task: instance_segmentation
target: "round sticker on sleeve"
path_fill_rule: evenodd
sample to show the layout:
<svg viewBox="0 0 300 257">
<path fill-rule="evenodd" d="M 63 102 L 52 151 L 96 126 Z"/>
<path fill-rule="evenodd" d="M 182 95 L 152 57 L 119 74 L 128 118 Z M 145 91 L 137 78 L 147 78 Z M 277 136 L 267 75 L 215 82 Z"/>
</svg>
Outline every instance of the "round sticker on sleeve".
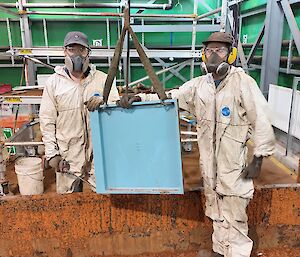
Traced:
<svg viewBox="0 0 300 257">
<path fill-rule="evenodd" d="M 230 110 L 228 106 L 226 106 L 222 108 L 221 111 L 222 116 L 226 117 L 230 116 L 231 111 Z"/>
</svg>

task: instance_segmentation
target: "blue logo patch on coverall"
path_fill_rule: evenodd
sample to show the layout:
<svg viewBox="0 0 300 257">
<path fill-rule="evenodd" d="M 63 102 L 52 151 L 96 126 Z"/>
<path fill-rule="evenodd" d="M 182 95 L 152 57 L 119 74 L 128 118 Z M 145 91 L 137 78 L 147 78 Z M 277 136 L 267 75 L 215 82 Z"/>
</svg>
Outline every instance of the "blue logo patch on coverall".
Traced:
<svg viewBox="0 0 300 257">
<path fill-rule="evenodd" d="M 226 106 L 222 108 L 221 111 L 222 116 L 227 117 L 229 116 L 231 112 L 228 106 Z"/>
</svg>

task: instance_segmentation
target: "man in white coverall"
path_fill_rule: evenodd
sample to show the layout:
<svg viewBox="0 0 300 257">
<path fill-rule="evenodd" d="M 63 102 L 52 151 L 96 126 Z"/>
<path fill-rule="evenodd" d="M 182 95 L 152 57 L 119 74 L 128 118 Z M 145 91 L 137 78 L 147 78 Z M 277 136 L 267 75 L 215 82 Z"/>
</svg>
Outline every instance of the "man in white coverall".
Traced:
<svg viewBox="0 0 300 257">
<path fill-rule="evenodd" d="M 206 215 L 213 220 L 213 233 L 212 237 L 213 247 L 212 256 L 239 257 L 250 257 L 253 243 L 248 236 L 248 229 L 246 208 L 253 195 L 254 190 L 252 178 L 257 177 L 260 173 L 263 158 L 271 155 L 274 150 L 274 134 L 268 114 L 267 103 L 255 81 L 240 68 L 231 66 L 235 54 L 232 47 L 233 39 L 230 34 L 222 32 L 215 32 L 204 43 L 203 53 L 204 69 L 207 74 L 193 79 L 187 82 L 179 88 L 168 92 L 170 97 L 178 99 L 180 107 L 193 113 L 197 119 L 198 144 L 200 153 L 200 166 L 202 171 L 204 184 L 204 191 L 206 198 Z M 158 99 L 156 94 L 140 94 L 137 96 L 121 98 L 120 105 L 125 108 L 129 108 L 134 101 L 149 101 Z M 246 143 L 251 136 L 254 144 L 254 156 L 252 162 L 247 166 L 247 148 Z"/>
<path fill-rule="evenodd" d="M 89 112 L 97 109 L 103 102 L 102 94 L 107 74 L 97 70 L 95 66 L 89 63 L 89 57 L 90 49 L 87 36 L 81 32 L 73 31 L 65 35 L 64 44 L 65 66 L 59 66 L 55 67 L 55 73 L 51 75 L 44 88 L 40 110 L 40 125 L 45 146 L 45 154 L 50 166 L 56 170 L 56 184 L 58 193 L 65 193 L 78 192 L 82 191 L 82 181 L 75 176 L 83 178 L 87 173 L 89 176 L 88 181 L 95 187 L 94 169 Z M 110 93 L 108 101 L 113 102 L 120 100 L 116 86 L 114 85 Z M 69 173 L 63 173 L 64 169 L 62 166 L 67 162 Z"/>
</svg>

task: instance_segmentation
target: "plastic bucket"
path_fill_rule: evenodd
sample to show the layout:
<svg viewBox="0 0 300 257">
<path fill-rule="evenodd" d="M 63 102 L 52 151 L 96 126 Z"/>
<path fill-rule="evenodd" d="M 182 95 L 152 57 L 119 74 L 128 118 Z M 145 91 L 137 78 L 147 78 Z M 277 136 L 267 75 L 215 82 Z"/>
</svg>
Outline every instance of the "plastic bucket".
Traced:
<svg viewBox="0 0 300 257">
<path fill-rule="evenodd" d="M 42 159 L 41 158 L 33 157 L 22 157 L 24 158 L 18 158 L 15 164 L 15 171 L 17 175 L 18 182 L 20 194 L 23 195 L 31 195 L 42 194 L 44 190 L 43 179 Z"/>
</svg>

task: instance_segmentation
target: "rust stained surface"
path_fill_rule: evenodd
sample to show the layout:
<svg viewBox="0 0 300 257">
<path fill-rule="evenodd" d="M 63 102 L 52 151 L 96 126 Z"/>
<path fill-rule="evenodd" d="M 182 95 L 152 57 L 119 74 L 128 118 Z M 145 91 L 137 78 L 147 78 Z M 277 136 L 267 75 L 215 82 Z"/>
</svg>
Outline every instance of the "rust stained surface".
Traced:
<svg viewBox="0 0 300 257">
<path fill-rule="evenodd" d="M 42 96 L 43 92 L 43 90 L 41 89 L 28 89 L 30 90 L 26 89 L 28 90 L 23 90 L 13 91 L 2 94 L 1 95 L 1 96 L 6 97 L 16 97 L 21 96 L 19 97 L 24 96 Z"/>
<path fill-rule="evenodd" d="M 105 256 L 172 257 L 196 257 L 199 249 L 210 251 L 212 228 L 211 222 L 204 214 L 204 205 L 205 199 L 202 191 L 186 192 L 184 196 L 176 195 L 116 195 L 108 196 L 93 194 L 86 186 L 83 193 L 76 193 L 68 195 L 61 195 L 55 194 L 55 174 L 51 169 L 44 172 L 45 195 L 36 196 L 22 196 L 18 195 L 0 199 L 0 257 L 25 257 L 29 256 L 44 257 L 92 257 Z M 274 187 L 257 189 L 253 198 L 248 207 L 249 225 L 249 235 L 254 242 L 254 248 L 252 256 L 275 257 L 300 257 L 300 187 L 292 176 L 279 170 L 275 164 L 266 159 L 263 168 L 262 175 L 259 180 L 255 181 L 256 185 L 263 187 L 271 182 L 275 184 L 294 183 L 291 187 Z M 198 162 L 199 154 L 195 148 L 192 153 L 183 153 L 183 166 L 186 191 L 198 189 L 201 185 L 201 175 Z M 11 165 L 7 173 L 13 193 L 18 194 L 16 175 Z"/>
<path fill-rule="evenodd" d="M 204 214 L 204 197 L 202 192 L 189 192 L 182 196 L 166 195 L 120 195 L 106 196 L 88 192 L 65 195 L 58 195 L 54 193 L 37 196 L 15 196 L 2 198 L 0 202 L 0 225 L 2 233 L 0 235 L 0 256 L 69 256 L 126 256 L 182 256 L 196 256 L 196 252 L 200 249 L 211 249 L 211 222 Z M 248 207 L 250 236 L 254 241 L 254 252 L 260 252 L 264 254 L 259 256 L 277 256 L 269 254 L 271 250 L 277 251 L 284 248 L 286 252 L 293 252 L 291 257 L 300 256 L 300 235 L 299 212 L 300 187 L 292 188 L 266 188 L 257 190 L 253 199 Z"/>
</svg>

